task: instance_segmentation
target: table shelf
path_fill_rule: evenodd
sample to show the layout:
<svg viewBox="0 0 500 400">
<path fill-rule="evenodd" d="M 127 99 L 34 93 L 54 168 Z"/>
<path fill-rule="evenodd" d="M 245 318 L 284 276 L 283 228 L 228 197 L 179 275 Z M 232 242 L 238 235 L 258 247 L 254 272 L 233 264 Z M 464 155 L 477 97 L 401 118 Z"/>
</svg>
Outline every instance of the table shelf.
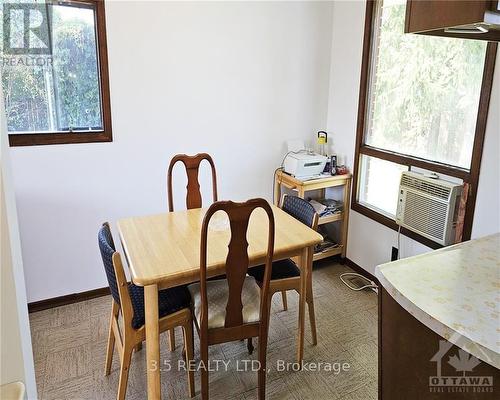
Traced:
<svg viewBox="0 0 500 400">
<path fill-rule="evenodd" d="M 324 252 L 314 254 L 313 259 L 314 261 L 333 256 L 339 255 L 343 258 L 346 257 L 348 225 L 350 201 L 351 174 L 338 175 L 334 176 L 326 176 L 306 181 L 301 181 L 279 169 L 275 174 L 275 183 L 274 202 L 278 207 L 280 204 L 282 191 L 282 187 L 293 190 L 297 192 L 298 197 L 305 198 L 306 192 L 315 191 L 320 190 L 320 197 L 325 198 L 325 193 L 327 188 L 340 187 L 343 189 L 343 201 L 344 211 L 319 218 L 319 225 L 337 222 L 341 223 L 339 246 Z"/>
<path fill-rule="evenodd" d="M 331 215 L 323 216 L 325 217 L 320 217 L 318 223 L 320 225 L 338 221 L 342 221 L 344 217 L 343 214 L 343 212 L 339 213 L 335 213 Z"/>
<path fill-rule="evenodd" d="M 313 261 L 321 260 L 322 259 L 333 256 L 338 255 L 343 253 L 343 247 L 345 246 L 340 245 L 340 246 L 332 248 L 322 252 L 315 253 L 313 257 Z"/>
</svg>

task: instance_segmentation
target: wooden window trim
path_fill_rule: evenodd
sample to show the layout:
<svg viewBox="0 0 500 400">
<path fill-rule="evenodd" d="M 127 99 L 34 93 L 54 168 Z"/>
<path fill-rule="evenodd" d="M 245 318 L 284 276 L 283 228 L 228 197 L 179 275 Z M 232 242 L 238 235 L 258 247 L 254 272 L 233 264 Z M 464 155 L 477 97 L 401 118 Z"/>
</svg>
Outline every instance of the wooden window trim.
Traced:
<svg viewBox="0 0 500 400">
<path fill-rule="evenodd" d="M 99 66 L 99 77 L 103 125 L 103 130 L 94 133 L 86 132 L 76 132 L 72 133 L 64 132 L 30 133 L 24 134 L 8 133 L 10 147 L 17 146 L 28 146 L 79 143 L 108 142 L 112 142 L 112 128 L 110 98 L 107 48 L 104 0 L 70 0 L 58 2 L 64 5 L 90 5 L 95 8 L 96 18 L 96 24 L 97 54 Z"/>
<path fill-rule="evenodd" d="M 482 156 L 490 99 L 492 89 L 497 49 L 497 43 L 489 42 L 487 46 L 483 74 L 473 147 L 470 170 L 397 153 L 372 147 L 364 144 L 364 136 L 369 90 L 369 79 L 370 75 L 373 27 L 373 21 L 376 8 L 377 0 L 367 0 L 365 18 L 362 61 L 358 107 L 357 128 L 356 135 L 352 192 L 351 203 L 351 208 L 361 214 L 397 231 L 399 227 L 394 220 L 359 203 L 357 197 L 359 182 L 360 155 L 366 155 L 408 166 L 421 168 L 461 179 L 469 184 L 469 193 L 465 213 L 462 241 L 469 240 L 471 236 L 474 213 L 475 208 Z M 431 248 L 435 249 L 443 246 L 413 232 L 401 227 L 401 233 Z"/>
</svg>

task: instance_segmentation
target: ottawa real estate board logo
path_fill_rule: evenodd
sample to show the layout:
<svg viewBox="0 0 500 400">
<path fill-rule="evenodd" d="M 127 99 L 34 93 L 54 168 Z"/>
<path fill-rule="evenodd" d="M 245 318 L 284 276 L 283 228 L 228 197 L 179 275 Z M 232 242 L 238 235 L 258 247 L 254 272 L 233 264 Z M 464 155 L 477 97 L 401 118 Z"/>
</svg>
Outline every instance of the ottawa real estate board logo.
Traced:
<svg viewBox="0 0 500 400">
<path fill-rule="evenodd" d="M 2 12 L 3 26 L 3 55 L 28 55 L 30 56 L 51 55 L 50 34 L 50 30 L 49 26 L 51 19 L 51 5 L 48 0 L 47 2 L 20 3 L 12 2 L 3 2 Z"/>
<path fill-rule="evenodd" d="M 439 345 L 439 349 L 430 361 L 436 363 L 436 376 L 429 376 L 429 391 L 433 393 L 493 393 L 493 376 L 484 376 L 474 373 L 474 369 L 482 363 L 478 358 L 461 349 L 457 349 L 452 343 L 446 340 L 440 340 Z"/>
</svg>

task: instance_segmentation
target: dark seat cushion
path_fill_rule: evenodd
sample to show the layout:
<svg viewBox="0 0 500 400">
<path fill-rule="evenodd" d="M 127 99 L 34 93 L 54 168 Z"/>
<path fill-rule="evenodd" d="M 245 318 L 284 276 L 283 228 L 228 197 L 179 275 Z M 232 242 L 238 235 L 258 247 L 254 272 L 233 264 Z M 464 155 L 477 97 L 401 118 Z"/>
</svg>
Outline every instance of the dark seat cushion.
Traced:
<svg viewBox="0 0 500 400">
<path fill-rule="evenodd" d="M 296 277 L 300 276 L 300 270 L 296 264 L 290 259 L 286 259 L 274 262 L 273 261 L 272 268 L 271 280 L 283 279 L 288 278 Z M 264 278 L 265 265 L 254 267 L 248 269 L 248 274 L 254 277 L 257 282 L 262 282 Z"/>
<path fill-rule="evenodd" d="M 186 286 L 181 286 L 159 291 L 158 297 L 159 307 L 159 316 L 160 318 L 178 311 L 184 308 L 190 308 L 191 298 Z M 140 329 L 145 323 L 144 288 L 133 284 L 129 284 L 129 293 L 134 311 L 134 315 L 132 321 L 132 325 L 134 329 Z"/>
</svg>

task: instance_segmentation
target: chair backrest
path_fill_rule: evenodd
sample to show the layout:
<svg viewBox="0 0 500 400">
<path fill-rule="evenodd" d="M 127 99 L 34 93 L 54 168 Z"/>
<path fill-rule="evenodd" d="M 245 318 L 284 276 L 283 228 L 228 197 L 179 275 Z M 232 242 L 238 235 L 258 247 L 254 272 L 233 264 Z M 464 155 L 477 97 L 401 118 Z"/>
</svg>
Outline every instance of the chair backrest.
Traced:
<svg viewBox="0 0 500 400">
<path fill-rule="evenodd" d="M 318 221 L 318 215 L 315 210 L 313 206 L 307 201 L 299 197 L 295 196 L 288 195 L 284 195 L 281 204 L 282 204 L 281 209 L 287 213 L 311 228 L 315 230 L 317 229 Z"/>
<path fill-rule="evenodd" d="M 243 318 L 242 289 L 249 265 L 247 232 L 250 216 L 255 209 L 260 208 L 264 209 L 267 214 L 269 222 L 268 227 L 268 242 L 263 283 L 261 292 L 260 321 L 267 321 L 268 316 L 267 302 L 274 249 L 275 224 L 272 209 L 265 199 L 252 199 L 242 203 L 238 203 L 230 201 L 222 201 L 212 204 L 205 215 L 202 226 L 201 237 L 200 262 L 201 321 L 200 330 L 208 329 L 208 304 L 206 283 L 207 279 L 206 271 L 207 263 L 207 242 L 208 226 L 211 218 L 215 212 L 222 210 L 228 215 L 231 233 L 231 237 L 226 260 L 226 274 L 229 290 L 228 299 L 226 307 L 225 328 L 232 328 L 243 324 Z"/>
<path fill-rule="evenodd" d="M 98 242 L 103 263 L 107 279 L 111 294 L 116 303 L 120 304 L 119 290 L 113 263 L 112 259 L 113 255 L 116 251 L 114 242 L 111 233 L 110 228 L 107 222 L 102 225 L 102 226 L 98 234 Z"/>
<path fill-rule="evenodd" d="M 120 256 L 115 247 L 110 228 L 109 223 L 105 222 L 99 231 L 98 236 L 98 241 L 106 275 L 113 300 L 120 306 L 125 323 L 131 323 L 133 315 L 132 306 L 128 289 L 128 283 L 124 271 Z"/>
<path fill-rule="evenodd" d="M 202 207 L 202 199 L 198 177 L 200 164 L 203 160 L 207 160 L 211 166 L 212 178 L 213 203 L 217 201 L 217 186 L 215 165 L 210 155 L 206 153 L 200 153 L 194 156 L 190 156 L 185 154 L 179 154 L 173 157 L 169 165 L 167 177 L 168 201 L 169 210 L 171 213 L 174 209 L 172 187 L 172 172 L 173 168 L 178 161 L 182 162 L 185 167 L 188 181 L 187 186 L 186 205 L 187 209 L 200 208 Z"/>
</svg>

